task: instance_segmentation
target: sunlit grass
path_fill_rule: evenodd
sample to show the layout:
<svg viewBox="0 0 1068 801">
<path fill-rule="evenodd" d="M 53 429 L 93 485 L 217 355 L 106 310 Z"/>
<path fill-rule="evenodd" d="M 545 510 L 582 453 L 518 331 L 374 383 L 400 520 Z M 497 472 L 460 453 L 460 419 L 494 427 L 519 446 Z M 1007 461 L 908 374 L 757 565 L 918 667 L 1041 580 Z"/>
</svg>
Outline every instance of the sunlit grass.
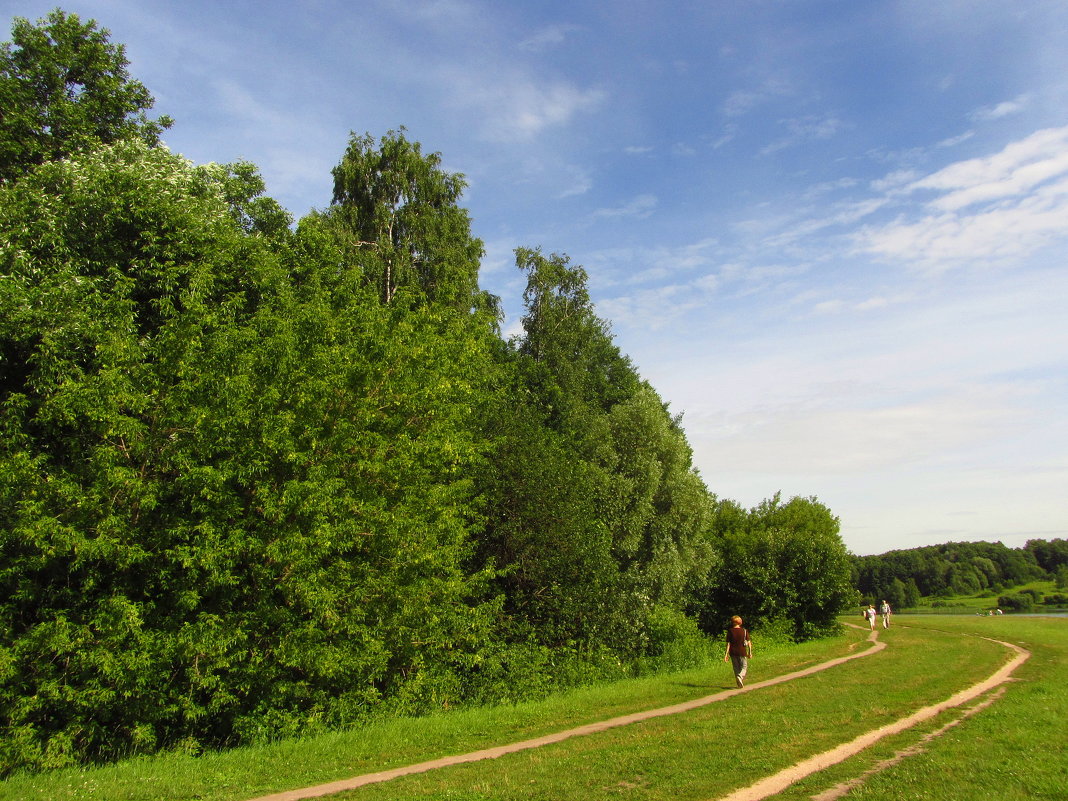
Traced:
<svg viewBox="0 0 1068 801">
<path fill-rule="evenodd" d="M 909 617 L 909 625 L 930 632 L 931 639 L 966 633 L 1015 643 L 1032 651 L 1032 656 L 1016 672 L 997 701 L 948 729 L 927 743 L 920 742 L 923 735 L 961 716 L 955 712 L 946 712 L 933 721 L 890 738 L 857 757 L 809 779 L 775 797 L 779 801 L 809 799 L 840 781 L 853 779 L 901 750 L 920 745 L 922 750 L 865 779 L 846 796 L 846 800 L 906 798 L 921 801 L 1021 801 L 1031 799 L 1063 801 L 1068 795 L 1068 757 L 1065 752 L 1065 735 L 1068 716 L 1068 619 L 1003 617 Z"/>
<path fill-rule="evenodd" d="M 797 681 L 758 690 L 678 717 L 659 719 L 530 752 L 366 787 L 341 796 L 352 801 L 371 799 L 610 799 L 623 792 L 644 799 L 711 799 L 748 784 L 860 734 L 911 713 L 916 707 L 939 701 L 987 676 L 1005 660 L 1005 649 L 992 643 L 948 636 L 946 648 L 926 648 L 928 634 L 897 627 L 881 634 L 892 646 L 881 653 Z M 881 681 L 882 676 L 895 676 L 892 682 Z"/>
<path fill-rule="evenodd" d="M 897 616 L 891 630 L 879 632 L 888 647 L 879 653 L 785 684 L 757 689 L 678 716 L 652 720 L 534 750 L 365 787 L 336 797 L 356 801 L 367 799 L 554 799 L 713 799 L 950 696 L 988 676 L 1011 656 L 1003 646 L 971 635 L 976 633 L 1024 643 L 1035 655 L 1018 669 L 1003 698 L 925 745 L 926 750 L 865 779 L 848 798 L 982 799 L 1065 798 L 1068 776 L 1062 746 L 1068 712 L 1068 619 Z M 708 668 L 585 688 L 533 703 L 457 711 L 424 719 L 392 721 L 350 732 L 218 754 L 140 759 L 105 768 L 13 778 L 0 786 L 0 799 L 62 799 L 246 801 L 257 796 L 517 741 L 640 710 L 656 708 L 720 692 L 733 684 L 729 668 L 720 662 Z M 952 719 L 952 712 L 890 738 L 861 755 L 803 781 L 775 798 L 806 799 L 840 781 L 852 779 Z M 844 636 L 800 646 L 757 650 L 751 670 L 751 684 L 863 648 L 867 631 L 849 630 Z"/>
<path fill-rule="evenodd" d="M 582 688 L 536 702 L 455 711 L 432 717 L 387 721 L 351 731 L 251 748 L 193 756 L 178 754 L 129 760 L 115 765 L 84 770 L 68 769 L 40 775 L 16 776 L 0 784 L 1 801 L 63 801 L 67 799 L 105 799 L 109 801 L 168 801 L 193 798 L 205 801 L 241 801 L 283 789 L 305 786 L 526 739 L 607 718 L 678 703 L 733 687 L 733 676 L 727 666 L 715 661 L 711 667 Z M 848 652 L 863 636 L 853 632 L 832 640 L 794 646 L 770 645 L 757 639 L 757 658 L 752 669 L 754 676 L 782 675 Z"/>
</svg>

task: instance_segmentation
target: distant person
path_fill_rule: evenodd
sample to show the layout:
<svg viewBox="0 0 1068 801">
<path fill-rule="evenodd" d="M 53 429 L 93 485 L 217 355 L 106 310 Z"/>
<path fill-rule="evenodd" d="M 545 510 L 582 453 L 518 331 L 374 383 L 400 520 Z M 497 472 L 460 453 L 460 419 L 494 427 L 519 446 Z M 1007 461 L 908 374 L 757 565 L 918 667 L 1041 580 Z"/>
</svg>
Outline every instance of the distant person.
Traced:
<svg viewBox="0 0 1068 801">
<path fill-rule="evenodd" d="M 742 625 L 743 621 L 740 616 L 734 615 L 731 619 L 732 626 L 727 630 L 726 641 L 727 645 L 724 659 L 725 663 L 729 658 L 732 663 L 737 687 L 742 689 L 747 672 L 748 661 L 752 656 L 752 645 L 749 632 Z"/>
<path fill-rule="evenodd" d="M 875 609 L 870 603 L 868 607 L 865 611 L 865 617 L 869 624 L 870 629 L 873 631 L 875 630 L 876 613 Z"/>
<path fill-rule="evenodd" d="M 881 616 L 883 628 L 888 630 L 891 613 L 891 609 L 889 604 L 884 600 L 881 601 L 879 608 L 879 613 Z"/>
</svg>

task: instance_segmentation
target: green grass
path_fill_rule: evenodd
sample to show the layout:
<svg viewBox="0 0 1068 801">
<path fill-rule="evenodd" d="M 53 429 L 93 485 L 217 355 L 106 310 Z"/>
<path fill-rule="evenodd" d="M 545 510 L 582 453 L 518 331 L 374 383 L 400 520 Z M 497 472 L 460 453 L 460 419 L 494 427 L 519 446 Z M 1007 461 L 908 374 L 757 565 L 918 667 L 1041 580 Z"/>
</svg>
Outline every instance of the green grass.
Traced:
<svg viewBox="0 0 1068 801">
<path fill-rule="evenodd" d="M 1053 580 L 1036 580 L 1030 582 L 1002 590 L 991 595 L 988 591 L 966 596 L 934 597 L 924 597 L 916 607 L 900 611 L 908 613 L 961 614 L 984 613 L 996 607 L 999 595 L 1014 595 L 1026 589 L 1034 589 L 1046 595 L 1068 594 L 1065 590 L 1058 590 Z M 1040 614 L 1045 611 L 1050 611 L 1050 607 L 1040 604 L 1035 606 L 1033 613 Z"/>
<path fill-rule="evenodd" d="M 950 648 L 926 648 L 928 634 L 901 627 L 880 633 L 891 645 L 880 654 L 843 665 L 798 681 L 764 689 L 673 718 L 655 720 L 550 747 L 363 788 L 338 797 L 350 801 L 377 799 L 462 799 L 468 801 L 535 799 L 615 799 L 622 793 L 644 799 L 713 799 L 907 714 L 919 706 L 945 698 L 986 676 L 1006 660 L 1003 646 L 951 636 Z M 888 670 L 897 678 L 888 684 L 880 680 Z"/>
<path fill-rule="evenodd" d="M 918 801 L 1025 801 L 1062 801 L 1068 797 L 1068 756 L 1065 752 L 1065 735 L 1068 718 L 1068 619 L 1008 616 L 991 618 L 960 617 L 910 618 L 907 625 L 931 631 L 931 638 L 964 634 L 991 637 L 1019 644 L 1032 652 L 1032 657 L 1016 671 L 1003 696 L 987 708 L 967 718 L 924 746 L 924 750 L 870 777 L 848 795 L 847 800 L 906 798 Z M 802 782 L 776 797 L 777 801 L 801 801 L 842 780 L 852 778 L 904 748 L 917 745 L 924 733 L 960 716 L 947 712 L 935 721 L 888 739 L 866 753 Z"/>
<path fill-rule="evenodd" d="M 193 756 L 178 754 L 129 760 L 115 765 L 88 769 L 66 769 L 38 775 L 18 775 L 0 783 L 0 801 L 65 801 L 69 799 L 105 799 L 109 801 L 240 801 L 285 789 L 300 787 L 526 739 L 607 718 L 704 696 L 734 686 L 728 666 L 713 662 L 713 667 L 583 688 L 538 702 L 457 711 L 428 718 L 392 720 L 350 731 L 259 747 Z M 847 652 L 857 637 L 849 636 L 826 642 L 792 646 L 769 646 L 756 640 L 761 668 L 768 675 L 781 675 Z"/>
<path fill-rule="evenodd" d="M 748 784 L 925 706 L 943 700 L 989 675 L 1010 657 L 1007 649 L 974 634 L 1021 642 L 1035 654 L 1016 673 L 1003 698 L 926 745 L 925 751 L 866 779 L 848 798 L 973 799 L 1064 799 L 1068 781 L 1068 763 L 1062 753 L 1064 721 L 1068 719 L 1068 620 L 1005 616 L 997 618 L 895 615 L 895 626 L 879 635 L 889 646 L 879 653 L 790 683 L 756 690 L 682 715 L 636 724 L 534 750 L 404 778 L 338 795 L 337 799 L 447 799 L 457 801 L 500 799 L 711 799 Z M 0 799 L 106 799 L 110 801 L 243 801 L 261 795 L 521 740 L 589 722 L 711 694 L 732 686 L 729 668 L 720 662 L 709 668 L 582 689 L 535 703 L 454 712 L 430 718 L 394 721 L 330 736 L 197 757 L 179 755 L 135 760 L 104 768 L 15 777 L 0 785 Z M 839 638 L 792 647 L 757 650 L 751 669 L 751 683 L 864 648 L 867 631 L 850 630 Z M 922 735 L 954 717 L 948 711 L 932 722 L 883 741 L 869 751 L 795 785 L 775 798 L 806 799 L 838 782 L 858 776 L 877 761 L 918 742 Z"/>
</svg>

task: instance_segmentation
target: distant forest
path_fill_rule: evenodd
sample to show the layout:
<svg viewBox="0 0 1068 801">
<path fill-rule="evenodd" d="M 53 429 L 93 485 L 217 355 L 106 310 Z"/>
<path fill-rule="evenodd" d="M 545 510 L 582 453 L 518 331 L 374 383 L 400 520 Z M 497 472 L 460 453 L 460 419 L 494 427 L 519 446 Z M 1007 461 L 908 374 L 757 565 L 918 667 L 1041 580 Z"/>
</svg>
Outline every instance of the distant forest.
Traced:
<svg viewBox="0 0 1068 801">
<path fill-rule="evenodd" d="M 737 613 L 766 637 L 810 638 L 835 629 L 836 615 L 856 598 L 837 517 L 816 499 L 771 497 L 751 510 L 715 495 L 696 472 L 681 421 L 614 343 L 609 322 L 596 315 L 583 268 L 534 246 L 516 250 L 516 266 L 526 279 L 521 335 L 502 338 L 499 300 L 478 287 L 482 246 L 460 201 L 465 182 L 399 129 L 380 137 L 353 134 L 333 171 L 334 189 L 322 208 L 295 220 L 269 196 L 254 164 L 194 165 L 160 144 L 171 119 L 149 117 L 151 93 L 128 73 L 124 50 L 94 23 L 57 10 L 36 23 L 16 18 L 0 55 L 0 696 L 0 775 L 181 748 L 190 753 L 355 725 L 364 719 L 535 697 L 561 687 L 692 663 Z"/>
<path fill-rule="evenodd" d="M 901 609 L 916 606 L 922 596 L 939 597 L 975 595 L 986 592 L 992 597 L 997 596 L 1002 605 L 1015 608 L 1044 600 L 1039 598 L 1015 600 L 1012 594 L 998 595 L 1007 590 L 1035 580 L 1053 580 L 1059 590 L 1068 590 L 1068 540 L 1029 540 L 1023 548 L 1013 549 L 1000 543 L 978 542 L 961 542 L 903 550 L 897 550 L 874 556 L 853 557 L 853 582 L 865 600 L 887 600 L 893 608 Z M 1060 598 L 1055 601 L 1063 604 L 1068 598 Z"/>
</svg>

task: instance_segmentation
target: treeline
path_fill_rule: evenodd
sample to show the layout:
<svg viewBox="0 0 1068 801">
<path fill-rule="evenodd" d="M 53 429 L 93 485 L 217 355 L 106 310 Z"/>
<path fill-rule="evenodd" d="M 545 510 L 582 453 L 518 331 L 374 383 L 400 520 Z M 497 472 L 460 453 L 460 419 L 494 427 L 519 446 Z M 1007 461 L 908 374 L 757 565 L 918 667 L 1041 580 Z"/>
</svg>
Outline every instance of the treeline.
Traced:
<svg viewBox="0 0 1068 801">
<path fill-rule="evenodd" d="M 733 614 L 799 639 L 825 632 L 855 595 L 836 517 L 814 498 L 770 499 L 750 511 L 710 493 L 695 470 L 681 423 L 614 343 L 608 322 L 596 316 L 582 268 L 537 249 L 517 250 L 517 267 L 527 276 L 521 336 L 502 339 L 498 299 L 478 288 L 481 246 L 459 201 L 465 184 L 401 131 L 351 138 L 336 168 L 330 205 L 297 221 L 269 197 L 253 165 L 193 165 L 160 145 L 170 120 L 148 118 L 152 96 L 127 73 L 123 49 L 92 23 L 58 11 L 35 24 L 17 18 L 0 58 L 0 574 L 0 774 L 184 747 L 190 752 L 345 726 L 373 716 L 530 697 L 559 687 L 690 658 Z"/>
<path fill-rule="evenodd" d="M 923 596 L 967 596 L 989 591 L 992 596 L 1003 591 L 1037 579 L 1054 579 L 1060 588 L 1068 588 L 1068 540 L 1029 540 L 1023 548 L 1014 549 L 997 542 L 961 542 L 903 550 L 897 550 L 874 556 L 852 557 L 854 584 L 864 598 L 875 600 L 885 599 L 895 608 L 914 607 Z M 1003 604 L 1016 607 L 1014 601 Z"/>
</svg>

